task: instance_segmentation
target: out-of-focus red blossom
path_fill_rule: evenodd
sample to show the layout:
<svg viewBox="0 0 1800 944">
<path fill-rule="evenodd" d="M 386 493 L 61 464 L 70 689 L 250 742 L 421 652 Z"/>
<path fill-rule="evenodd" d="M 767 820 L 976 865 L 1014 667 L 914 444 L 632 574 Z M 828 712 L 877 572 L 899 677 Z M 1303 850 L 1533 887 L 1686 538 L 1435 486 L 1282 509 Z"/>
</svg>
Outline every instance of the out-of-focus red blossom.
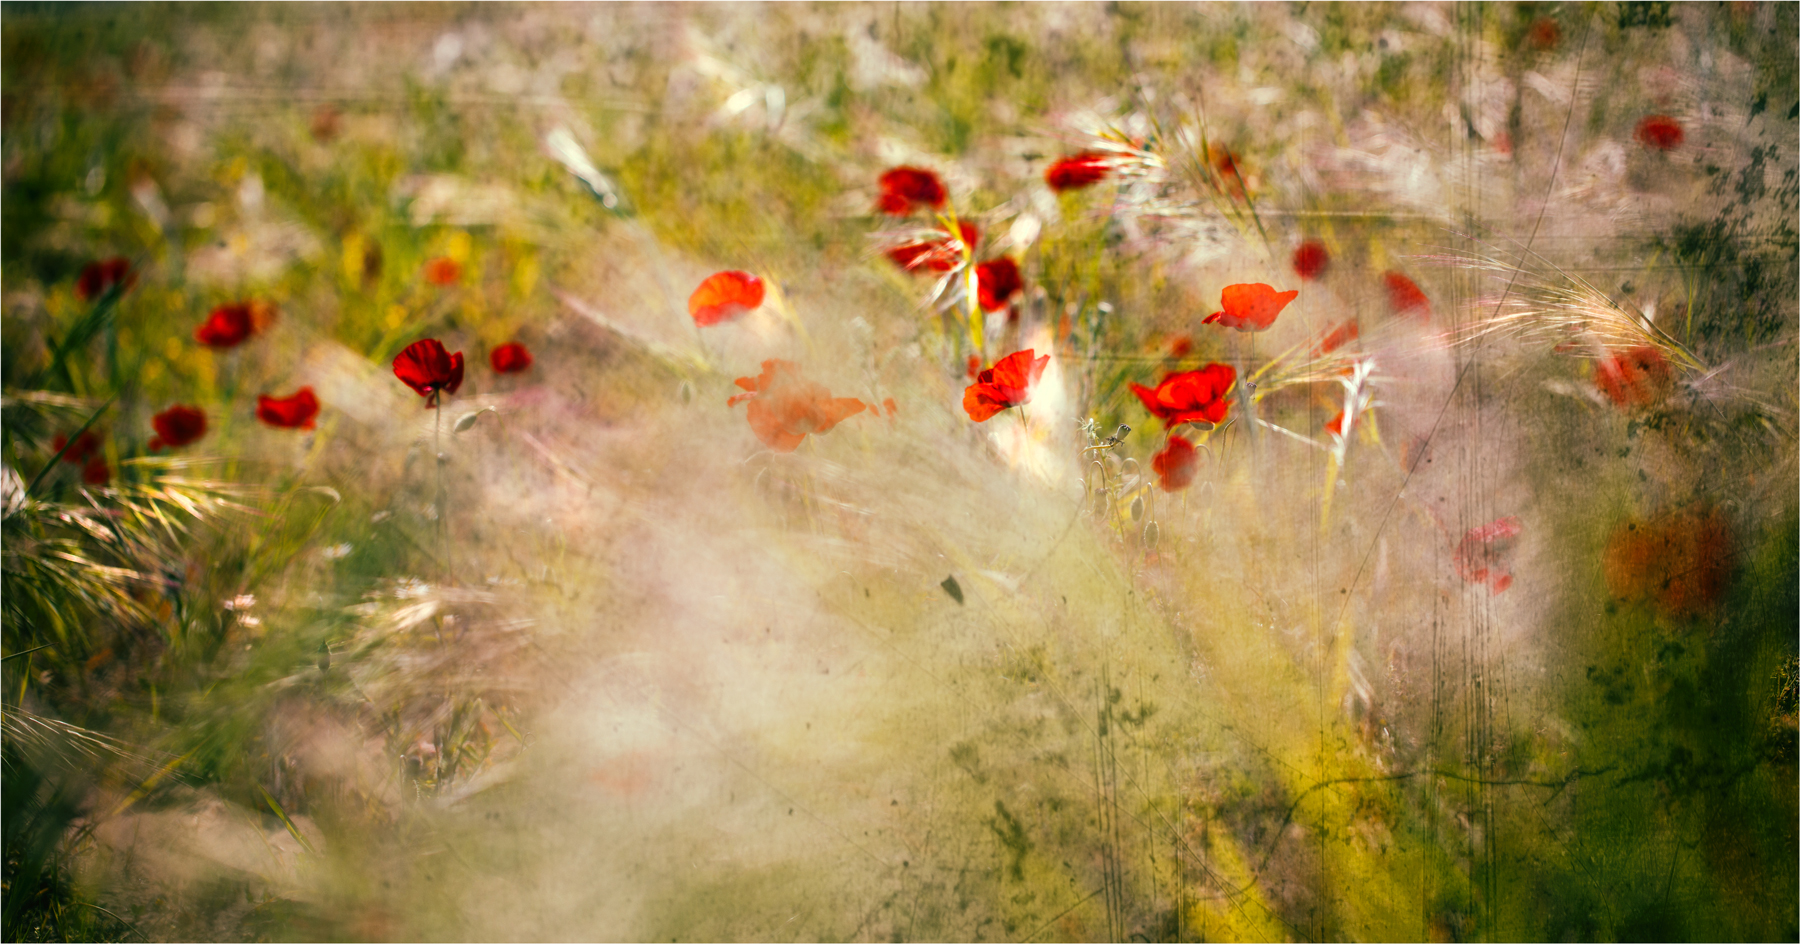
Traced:
<svg viewBox="0 0 1800 944">
<path fill-rule="evenodd" d="M 1684 130 L 1677 120 L 1667 115 L 1652 115 L 1644 118 L 1637 124 L 1634 137 L 1642 145 L 1659 150 L 1668 151 L 1681 146 L 1685 138 Z"/>
<path fill-rule="evenodd" d="M 1240 199 L 1246 196 L 1247 183 L 1239 163 L 1239 156 L 1226 149 L 1215 145 L 1209 149 L 1209 158 L 1212 168 L 1221 180 L 1224 190 L 1230 195 Z"/>
<path fill-rule="evenodd" d="M 1202 324 L 1217 323 L 1224 327 L 1253 332 L 1266 330 L 1272 325 L 1281 311 L 1299 294 L 1298 289 L 1280 293 L 1265 283 L 1246 283 L 1227 286 L 1222 290 L 1221 305 L 1224 310 L 1208 316 Z"/>
<path fill-rule="evenodd" d="M 106 485 L 110 480 L 110 469 L 103 456 L 95 455 L 89 459 L 83 467 L 82 478 L 84 483 L 92 485 Z"/>
<path fill-rule="evenodd" d="M 1648 601 L 1665 612 L 1678 617 L 1696 616 L 1715 607 L 1728 587 L 1735 550 L 1729 522 L 1716 507 L 1700 507 L 1662 517 L 1650 522 L 1628 521 L 1615 528 L 1604 553 L 1603 568 L 1610 595 L 1634 602 Z"/>
<path fill-rule="evenodd" d="M 1133 382 L 1130 387 L 1150 413 L 1163 420 L 1167 429 L 1185 422 L 1201 422 L 1216 424 L 1224 420 L 1229 407 L 1228 398 L 1236 377 L 1235 369 L 1229 365 L 1211 363 L 1200 369 L 1167 375 L 1154 390 Z"/>
<path fill-rule="evenodd" d="M 1532 23 L 1526 34 L 1526 42 L 1533 50 L 1546 51 L 1556 48 L 1559 44 L 1561 39 L 1561 32 L 1560 27 L 1556 20 L 1549 18 L 1542 18 Z"/>
<path fill-rule="evenodd" d="M 690 296 L 688 303 L 690 313 L 697 325 L 704 327 L 735 319 L 760 306 L 765 297 L 765 287 L 761 279 L 751 273 L 735 270 L 717 272 L 705 279 Z"/>
<path fill-rule="evenodd" d="M 1516 516 L 1505 516 L 1486 525 L 1472 528 L 1465 533 L 1453 556 L 1453 564 L 1459 576 L 1467 582 L 1488 584 L 1492 593 L 1500 593 L 1512 585 L 1512 576 L 1506 566 L 1505 558 L 1509 557 L 1514 541 L 1523 529 L 1519 520 Z"/>
<path fill-rule="evenodd" d="M 1654 405 L 1666 395 L 1671 385 L 1672 371 L 1670 364 L 1658 348 L 1647 345 L 1634 347 L 1622 354 L 1605 357 L 1596 364 L 1595 381 L 1600 391 L 1616 404 L 1625 407 Z"/>
<path fill-rule="evenodd" d="M 84 267 L 78 277 L 75 288 L 76 296 L 85 301 L 97 298 L 113 287 L 121 284 L 129 287 L 135 280 L 135 275 L 131 273 L 129 261 L 123 257 L 116 257 L 105 260 L 93 262 Z"/>
<path fill-rule="evenodd" d="M 1292 266 L 1298 276 L 1305 280 L 1314 280 L 1322 276 L 1328 268 L 1330 263 L 1329 253 L 1324 243 L 1316 239 L 1310 239 L 1301 243 L 1294 251 L 1291 261 Z"/>
<path fill-rule="evenodd" d="M 450 353 L 437 339 L 423 339 L 410 345 L 394 358 L 393 367 L 395 375 L 421 396 L 430 396 L 441 391 L 453 393 L 459 388 L 464 376 L 464 360 L 462 352 Z"/>
<path fill-rule="evenodd" d="M 728 401 L 730 407 L 748 399 L 747 419 L 755 435 L 772 450 L 785 453 L 794 451 L 808 433 L 827 433 L 839 422 L 866 409 L 866 404 L 856 398 L 833 398 L 826 387 L 803 377 L 797 365 L 785 360 L 764 360 L 759 376 L 736 378 L 735 385 L 749 392 L 731 397 Z"/>
<path fill-rule="evenodd" d="M 1312 355 L 1319 356 L 1330 353 L 1359 338 L 1360 328 L 1358 321 L 1350 320 L 1334 326 L 1321 340 L 1314 350 Z"/>
<path fill-rule="evenodd" d="M 900 216 L 908 215 L 921 208 L 940 209 L 946 204 L 947 193 L 941 181 L 935 173 L 929 170 L 902 165 L 884 172 L 879 179 L 881 195 L 878 201 L 879 209 L 886 214 Z"/>
<path fill-rule="evenodd" d="M 980 232 L 974 224 L 958 220 L 957 229 L 960 234 L 960 242 L 944 231 L 942 238 L 917 241 L 897 246 L 887 251 L 887 256 L 902 268 L 908 271 L 928 270 L 941 273 L 951 271 L 961 264 L 964 257 L 963 246 L 974 247 Z"/>
<path fill-rule="evenodd" d="M 195 332 L 195 340 L 206 346 L 223 349 L 234 347 L 242 343 L 255 333 L 267 327 L 274 319 L 274 307 L 259 301 L 229 303 L 218 306 L 210 313 L 208 318 Z"/>
<path fill-rule="evenodd" d="M 1326 423 L 1324 427 L 1325 431 L 1334 436 L 1341 436 L 1343 432 L 1343 424 L 1345 417 L 1345 412 L 1340 409 L 1333 419 Z"/>
<path fill-rule="evenodd" d="M 100 437 L 94 430 L 88 430 L 81 433 L 71 446 L 67 435 L 59 434 L 53 438 L 52 445 L 53 450 L 62 451 L 62 461 L 72 464 L 79 464 L 98 453 L 102 442 Z M 63 451 L 66 445 L 68 450 Z"/>
<path fill-rule="evenodd" d="M 897 405 L 895 399 L 890 397 L 883 400 L 882 405 L 885 408 L 887 416 L 891 417 L 897 414 Z"/>
<path fill-rule="evenodd" d="M 206 414 L 198 408 L 176 404 L 152 417 L 152 425 L 157 435 L 153 441 L 156 445 L 176 448 L 188 445 L 203 437 L 207 428 Z"/>
<path fill-rule="evenodd" d="M 979 356 L 974 354 L 970 354 L 967 359 L 966 368 L 966 374 L 969 380 L 974 380 L 981 371 L 981 362 Z"/>
<path fill-rule="evenodd" d="M 1169 437 L 1167 444 L 1152 457 L 1152 468 L 1158 478 L 1159 486 L 1166 492 L 1174 492 L 1189 486 L 1197 474 L 1199 463 L 1199 455 L 1194 445 L 1182 436 L 1174 435 Z"/>
<path fill-rule="evenodd" d="M 534 361 L 530 352 L 522 343 L 510 342 L 495 348 L 490 354 L 490 363 L 493 370 L 498 373 L 515 373 L 524 371 L 530 368 Z"/>
<path fill-rule="evenodd" d="M 1396 271 L 1389 270 L 1382 275 L 1390 307 L 1397 314 L 1414 314 L 1422 320 L 1429 319 L 1431 313 L 1429 297 L 1408 277 Z"/>
<path fill-rule="evenodd" d="M 1060 159 L 1048 168 L 1045 175 L 1046 182 L 1054 191 L 1061 192 L 1088 187 L 1105 178 L 1112 171 L 1111 160 L 1108 155 L 1100 152 L 1086 151 Z"/>
<path fill-rule="evenodd" d="M 1015 261 L 1010 257 L 1003 257 L 980 263 L 976 269 L 978 303 L 983 311 L 995 311 L 1005 306 L 1009 298 L 1022 288 L 1022 276 Z"/>
<path fill-rule="evenodd" d="M 1178 359 L 1187 357 L 1192 351 L 1193 345 L 1192 338 L 1188 335 L 1183 334 L 1177 336 L 1171 340 L 1169 345 L 1170 357 Z"/>
<path fill-rule="evenodd" d="M 320 405 L 311 386 L 299 388 L 296 393 L 284 398 L 259 395 L 256 413 L 258 419 L 269 425 L 280 428 L 313 429 Z"/>
<path fill-rule="evenodd" d="M 424 267 L 424 275 L 427 281 L 440 286 L 447 286 L 455 284 L 461 277 L 462 269 L 461 265 L 453 259 L 446 257 L 439 257 L 429 260 Z"/>
<path fill-rule="evenodd" d="M 976 382 L 966 388 L 963 403 L 964 410 L 974 422 L 983 422 L 1006 409 L 1030 402 L 1033 390 L 1049 361 L 1049 356 L 1034 357 L 1034 349 L 1026 349 L 1006 356 L 976 376 Z"/>
</svg>

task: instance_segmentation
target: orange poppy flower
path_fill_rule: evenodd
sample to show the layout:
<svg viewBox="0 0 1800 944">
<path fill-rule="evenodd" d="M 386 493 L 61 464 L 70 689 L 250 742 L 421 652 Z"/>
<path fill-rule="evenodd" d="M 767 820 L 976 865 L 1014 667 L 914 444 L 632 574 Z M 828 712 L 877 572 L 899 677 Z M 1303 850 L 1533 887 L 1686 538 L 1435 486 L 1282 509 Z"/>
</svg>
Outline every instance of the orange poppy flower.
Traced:
<svg viewBox="0 0 1800 944">
<path fill-rule="evenodd" d="M 1672 371 L 1670 364 L 1658 348 L 1646 345 L 1632 348 L 1621 355 L 1608 356 L 1597 363 L 1595 370 L 1595 381 L 1600 391 L 1620 407 L 1652 406 L 1666 395 L 1671 385 Z"/>
<path fill-rule="evenodd" d="M 1522 531 L 1520 520 L 1515 516 L 1505 516 L 1486 525 L 1473 528 L 1467 531 L 1455 551 L 1452 563 L 1459 576 L 1467 582 L 1488 584 L 1491 592 L 1497 594 L 1509 588 L 1513 579 L 1503 560 L 1510 555 L 1514 540 Z"/>
<path fill-rule="evenodd" d="M 1390 307 L 1395 312 L 1401 314 L 1415 314 L 1422 320 L 1429 319 L 1431 311 L 1428 297 L 1410 278 L 1396 271 L 1389 270 L 1382 275 Z"/>
<path fill-rule="evenodd" d="M 833 398 L 826 387 L 803 377 L 797 365 L 784 360 L 770 359 L 762 362 L 762 372 L 756 377 L 737 377 L 735 384 L 748 392 L 730 397 L 729 407 L 748 399 L 747 418 L 754 433 L 769 449 L 784 453 L 794 451 L 808 433 L 826 433 L 843 420 L 865 410 L 868 406 L 856 398 Z"/>
<path fill-rule="evenodd" d="M 1344 411 L 1339 410 L 1333 419 L 1326 423 L 1324 427 L 1325 431 L 1334 436 L 1341 436 L 1343 432 L 1343 424 L 1345 416 Z"/>
<path fill-rule="evenodd" d="M 1049 356 L 1034 357 L 1034 349 L 1027 349 L 1006 356 L 978 374 L 975 382 L 966 388 L 963 403 L 964 410 L 974 422 L 983 422 L 1006 409 L 1030 402 L 1034 388 L 1048 364 Z"/>
<path fill-rule="evenodd" d="M 690 314 L 698 326 L 705 327 L 736 319 L 761 305 L 765 295 L 765 287 L 761 279 L 748 272 L 729 270 L 715 273 L 703 281 L 690 296 L 688 303 Z"/>
<path fill-rule="evenodd" d="M 1176 435 L 1169 437 L 1167 444 L 1152 457 L 1152 469 L 1158 477 L 1159 485 L 1165 492 L 1174 492 L 1189 486 L 1197 474 L 1199 463 L 1199 454 L 1194 445 L 1182 436 Z"/>
<path fill-rule="evenodd" d="M 313 429 L 320 405 L 310 386 L 301 388 L 294 394 L 283 399 L 264 395 L 259 396 L 256 414 L 261 421 L 278 428 L 292 428 Z"/>
<path fill-rule="evenodd" d="M 1229 408 L 1228 398 L 1236 377 L 1235 369 L 1229 365 L 1212 363 L 1200 369 L 1167 375 L 1153 390 L 1133 382 L 1130 387 L 1152 414 L 1164 420 L 1167 429 L 1185 422 L 1201 422 L 1216 424 L 1223 421 Z"/>
<path fill-rule="evenodd" d="M 1227 286 L 1222 290 L 1221 303 L 1224 310 L 1213 314 L 1203 320 L 1203 324 L 1217 323 L 1224 327 L 1253 332 L 1265 330 L 1271 326 L 1281 311 L 1299 294 L 1297 289 L 1278 293 L 1269 285 L 1261 283 L 1247 283 Z"/>
</svg>

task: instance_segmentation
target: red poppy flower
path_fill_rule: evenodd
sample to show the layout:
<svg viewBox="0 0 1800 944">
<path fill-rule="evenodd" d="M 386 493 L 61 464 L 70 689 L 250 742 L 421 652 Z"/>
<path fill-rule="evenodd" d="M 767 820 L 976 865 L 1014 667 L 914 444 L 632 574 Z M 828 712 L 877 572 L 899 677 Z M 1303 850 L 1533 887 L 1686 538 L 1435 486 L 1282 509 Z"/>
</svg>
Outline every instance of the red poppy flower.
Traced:
<svg viewBox="0 0 1800 944">
<path fill-rule="evenodd" d="M 1164 420 L 1167 429 L 1185 422 L 1201 422 L 1216 424 L 1223 421 L 1228 410 L 1228 398 L 1236 378 L 1235 369 L 1229 365 L 1212 363 L 1200 369 L 1169 374 L 1153 389 L 1134 383 L 1129 386 L 1151 414 Z"/>
<path fill-rule="evenodd" d="M 1675 616 L 1693 616 L 1711 609 L 1721 598 L 1728 585 L 1734 548 L 1728 521 L 1715 507 L 1673 514 L 1650 522 L 1628 521 L 1615 530 L 1604 553 L 1603 567 L 1609 592 L 1616 598 L 1649 602 Z"/>
<path fill-rule="evenodd" d="M 1009 257 L 1001 257 L 979 264 L 976 268 L 978 303 L 983 311 L 994 311 L 1004 307 L 1008 299 L 1022 287 L 1022 279 L 1017 264 Z"/>
<path fill-rule="evenodd" d="M 973 380 L 977 377 L 981 369 L 981 362 L 979 356 L 974 354 L 970 354 L 967 359 L 966 372 L 968 379 Z"/>
<path fill-rule="evenodd" d="M 313 429 L 320 405 L 312 389 L 309 385 L 301 388 L 294 394 L 283 399 L 260 394 L 256 412 L 257 418 L 270 425 L 280 428 Z"/>
<path fill-rule="evenodd" d="M 136 278 L 131 272 L 129 261 L 122 256 L 90 263 L 82 269 L 76 283 L 75 290 L 77 297 L 85 301 L 97 298 L 116 285 L 124 284 L 128 287 Z"/>
<path fill-rule="evenodd" d="M 1323 337 L 1313 353 L 1315 357 L 1332 352 L 1359 337 L 1360 330 L 1359 323 L 1353 320 L 1339 324 L 1332 329 Z"/>
<path fill-rule="evenodd" d="M 1340 410 L 1324 427 L 1325 431 L 1334 436 L 1341 436 L 1343 432 L 1343 424 L 1345 416 L 1344 411 Z"/>
<path fill-rule="evenodd" d="M 1684 130 L 1677 120 L 1667 115 L 1650 115 L 1641 120 L 1636 127 L 1634 138 L 1642 145 L 1659 150 L 1667 151 L 1681 146 L 1685 138 Z"/>
<path fill-rule="evenodd" d="M 1402 314 L 1416 314 L 1421 320 L 1430 318 L 1430 302 L 1424 292 L 1408 277 L 1396 271 L 1390 271 L 1384 273 L 1382 277 L 1385 285 L 1389 303 L 1394 312 Z"/>
<path fill-rule="evenodd" d="M 513 373 L 525 371 L 531 367 L 534 361 L 532 356 L 525 346 L 517 342 L 509 342 L 494 349 L 490 354 L 490 364 L 496 373 Z"/>
<path fill-rule="evenodd" d="M 938 272 L 948 272 L 960 265 L 964 257 L 963 246 L 973 247 L 978 239 L 979 231 L 975 225 L 964 221 L 957 222 L 960 241 L 950 236 L 946 230 L 943 238 L 915 241 L 887 250 L 887 256 L 898 265 L 908 271 L 928 270 Z"/>
<path fill-rule="evenodd" d="M 255 333 L 267 327 L 274 317 L 274 307 L 262 302 L 252 301 L 231 303 L 220 305 L 211 312 L 208 318 L 195 332 L 195 340 L 204 345 L 221 349 L 234 347 L 242 343 Z"/>
<path fill-rule="evenodd" d="M 89 459 L 83 468 L 82 479 L 84 483 L 92 485 L 106 485 L 110 479 L 110 470 L 103 456 L 95 455 Z"/>
<path fill-rule="evenodd" d="M 1560 27 L 1556 20 L 1549 18 L 1543 18 L 1532 23 L 1528 30 L 1526 37 L 1527 44 L 1535 50 L 1544 51 L 1553 49 L 1560 43 L 1561 35 Z"/>
<path fill-rule="evenodd" d="M 1086 188 L 1103 179 L 1111 172 L 1110 158 L 1103 153 L 1088 151 L 1059 159 L 1046 170 L 1045 179 L 1048 185 L 1057 192 Z"/>
<path fill-rule="evenodd" d="M 1295 250 L 1292 256 L 1292 266 L 1299 277 L 1306 280 L 1314 280 L 1322 276 L 1329 266 L 1330 260 L 1328 251 L 1322 240 L 1310 239 L 1301 243 Z"/>
<path fill-rule="evenodd" d="M 1645 345 L 1632 348 L 1622 355 L 1608 356 L 1597 363 L 1595 373 L 1596 384 L 1607 397 L 1621 407 L 1653 405 L 1667 394 L 1672 378 L 1671 365 L 1657 347 Z"/>
<path fill-rule="evenodd" d="M 102 442 L 97 432 L 90 429 L 81 433 L 75 440 L 74 445 L 69 445 L 69 438 L 64 434 L 59 434 L 53 438 L 52 445 L 53 450 L 62 451 L 62 461 L 72 464 L 79 464 L 99 452 Z M 63 452 L 65 446 L 69 447 Z"/>
<path fill-rule="evenodd" d="M 1189 486 L 1197 474 L 1199 463 L 1199 454 L 1193 444 L 1183 437 L 1176 435 L 1169 437 L 1167 444 L 1152 457 L 1152 469 L 1158 477 L 1160 487 L 1167 492 L 1174 492 Z"/>
<path fill-rule="evenodd" d="M 1503 561 L 1510 553 L 1513 541 L 1522 531 L 1521 523 L 1516 516 L 1507 516 L 1467 531 L 1454 553 L 1453 564 L 1459 576 L 1467 582 L 1488 584 L 1492 593 L 1499 593 L 1511 586 L 1512 578 Z"/>
<path fill-rule="evenodd" d="M 1209 147 L 1209 155 L 1212 168 L 1218 176 L 1225 191 L 1233 197 L 1242 198 L 1246 196 L 1244 175 L 1238 163 L 1239 156 L 1217 145 Z"/>
<path fill-rule="evenodd" d="M 747 272 L 731 270 L 715 273 L 704 280 L 691 295 L 688 302 L 690 313 L 697 325 L 704 327 L 735 319 L 762 305 L 766 287 L 757 276 Z"/>
<path fill-rule="evenodd" d="M 1203 320 L 1202 324 L 1217 323 L 1224 327 L 1253 332 L 1265 330 L 1271 326 L 1281 311 L 1299 294 L 1297 289 L 1278 293 L 1269 285 L 1261 283 L 1248 283 L 1228 286 L 1223 289 L 1221 300 L 1223 311 L 1212 314 Z"/>
<path fill-rule="evenodd" d="M 428 282 L 441 286 L 447 286 L 455 284 L 460 278 L 462 271 L 461 265 L 456 261 L 447 257 L 436 257 L 427 262 L 424 267 L 424 275 Z"/>
<path fill-rule="evenodd" d="M 881 195 L 877 204 L 883 213 L 900 216 L 908 215 L 921 208 L 941 209 L 947 201 L 946 190 L 936 174 L 928 170 L 907 166 L 901 166 L 886 171 L 879 179 Z"/>
<path fill-rule="evenodd" d="M 1191 337 L 1185 334 L 1177 336 L 1171 340 L 1169 345 L 1170 357 L 1178 359 L 1187 357 L 1192 351 L 1193 343 Z"/>
<path fill-rule="evenodd" d="M 201 409 L 177 404 L 153 416 L 152 424 L 157 434 L 155 441 L 159 446 L 178 447 L 189 445 L 203 437 L 207 428 L 206 414 Z"/>
<path fill-rule="evenodd" d="M 763 361 L 761 374 L 754 378 L 742 377 L 736 379 L 736 385 L 749 392 L 731 397 L 727 403 L 731 406 L 748 399 L 747 419 L 755 435 L 772 450 L 785 453 L 794 451 L 809 432 L 821 434 L 831 430 L 837 423 L 866 409 L 866 404 L 856 398 L 833 398 L 826 386 L 803 378 L 797 365 L 784 360 L 772 359 Z"/>
<path fill-rule="evenodd" d="M 394 360 L 393 367 L 395 375 L 421 396 L 430 396 L 441 391 L 455 393 L 463 380 L 464 364 L 462 352 L 449 353 L 437 339 L 422 339 L 407 347 Z"/>
<path fill-rule="evenodd" d="M 1033 390 L 1049 361 L 1049 355 L 1034 358 L 1034 349 L 1027 349 L 1006 356 L 976 376 L 976 382 L 966 388 L 962 406 L 974 422 L 983 422 L 1006 409 L 1030 402 Z"/>
</svg>

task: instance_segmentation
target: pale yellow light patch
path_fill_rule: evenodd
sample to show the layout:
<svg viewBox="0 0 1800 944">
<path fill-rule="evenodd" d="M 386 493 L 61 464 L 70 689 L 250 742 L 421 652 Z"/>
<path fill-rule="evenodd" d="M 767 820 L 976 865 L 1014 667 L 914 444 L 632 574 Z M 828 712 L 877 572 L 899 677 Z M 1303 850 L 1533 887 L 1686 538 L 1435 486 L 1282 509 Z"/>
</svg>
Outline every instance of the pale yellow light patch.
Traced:
<svg viewBox="0 0 1800 944">
<path fill-rule="evenodd" d="M 341 262 L 345 280 L 353 284 L 360 282 L 362 275 L 367 242 L 366 238 L 359 233 L 353 233 L 344 239 Z"/>
<path fill-rule="evenodd" d="M 388 329 L 396 329 L 401 326 L 406 317 L 406 312 L 405 308 L 399 305 L 390 305 L 387 310 L 386 315 L 385 324 Z"/>
<path fill-rule="evenodd" d="M 451 259 L 459 264 L 466 264 L 472 255 L 472 238 L 467 232 L 458 230 L 452 233 L 447 237 L 444 255 Z"/>
</svg>

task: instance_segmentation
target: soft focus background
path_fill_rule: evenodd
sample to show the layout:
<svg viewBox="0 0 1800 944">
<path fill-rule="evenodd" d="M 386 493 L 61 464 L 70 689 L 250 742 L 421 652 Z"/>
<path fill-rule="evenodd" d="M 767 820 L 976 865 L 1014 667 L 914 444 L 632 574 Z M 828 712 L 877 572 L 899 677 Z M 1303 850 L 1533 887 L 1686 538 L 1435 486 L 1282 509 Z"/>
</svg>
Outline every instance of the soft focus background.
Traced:
<svg viewBox="0 0 1800 944">
<path fill-rule="evenodd" d="M 1788 3 L 1503 5 L 3 5 L 4 935 L 9 940 L 996 939 L 1796 939 L 1796 778 L 1796 230 L 1800 23 Z M 877 213 L 880 174 L 901 164 L 934 170 L 979 238 L 956 263 L 1010 256 L 1025 283 L 1006 308 L 977 316 L 961 274 L 906 273 L 883 253 L 940 223 Z M 1216 361 L 1240 372 L 1229 423 L 1202 433 L 1195 481 L 1166 492 L 1151 465 L 1169 435 L 1129 389 Z M 778 453 L 725 401 L 771 357 L 872 408 Z M 1052 358 L 1030 404 L 976 424 L 961 409 L 969 371 L 1025 347 Z M 431 336 L 467 358 L 464 385 L 434 412 L 389 369 L 403 347 Z M 685 301 L 716 270 L 756 272 L 768 295 L 744 318 L 700 329 Z M 1300 291 L 1267 332 L 1203 325 L 1228 284 Z M 313 430 L 259 422 L 256 399 L 309 387 L 322 405 Z M 1057 158 L 1095 148 L 1109 156 L 1105 180 L 1058 193 L 1044 179 Z M 230 349 L 196 343 L 211 311 L 253 302 L 255 332 Z M 170 448 L 152 418 L 179 403 L 205 412 L 204 436 Z M 496 373 L 489 353 L 517 340 L 534 355 L 527 371 Z"/>
</svg>

